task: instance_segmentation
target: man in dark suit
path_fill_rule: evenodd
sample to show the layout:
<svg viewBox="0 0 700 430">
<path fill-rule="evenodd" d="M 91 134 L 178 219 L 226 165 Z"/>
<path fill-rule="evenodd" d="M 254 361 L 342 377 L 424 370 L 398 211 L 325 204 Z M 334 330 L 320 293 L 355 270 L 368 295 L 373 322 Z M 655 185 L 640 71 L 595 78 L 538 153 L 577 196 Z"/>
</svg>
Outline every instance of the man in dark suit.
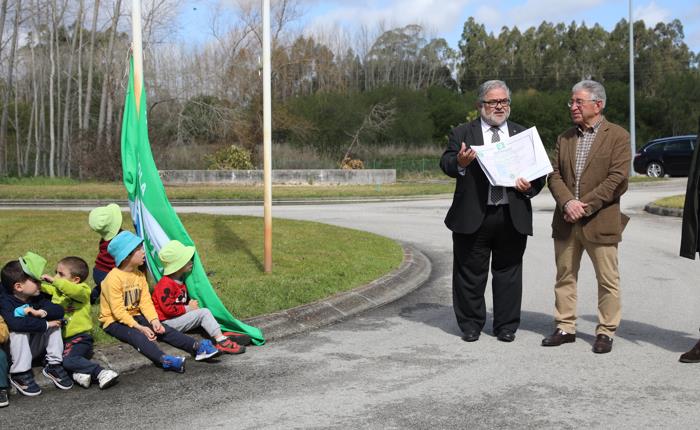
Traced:
<svg viewBox="0 0 700 430">
<path fill-rule="evenodd" d="M 477 105 L 481 118 L 454 128 L 450 134 L 447 148 L 441 158 L 440 167 L 447 175 L 457 180 L 452 204 L 444 223 L 453 233 L 453 305 L 458 324 L 463 333 L 462 340 L 469 342 L 478 340 L 486 318 L 484 295 L 491 258 L 493 302 L 493 330 L 499 341 L 509 342 L 513 341 L 520 322 L 522 287 L 522 260 L 528 235 L 532 235 L 532 213 L 530 199 L 540 192 L 545 182 L 544 176 L 529 183 L 525 178 L 518 178 L 514 187 L 492 187 L 476 159 L 476 153 L 472 147 L 482 145 L 486 142 L 496 142 L 525 130 L 525 128 L 508 120 L 510 112 L 510 91 L 504 81 L 492 80 L 482 84 L 479 89 Z"/>
</svg>

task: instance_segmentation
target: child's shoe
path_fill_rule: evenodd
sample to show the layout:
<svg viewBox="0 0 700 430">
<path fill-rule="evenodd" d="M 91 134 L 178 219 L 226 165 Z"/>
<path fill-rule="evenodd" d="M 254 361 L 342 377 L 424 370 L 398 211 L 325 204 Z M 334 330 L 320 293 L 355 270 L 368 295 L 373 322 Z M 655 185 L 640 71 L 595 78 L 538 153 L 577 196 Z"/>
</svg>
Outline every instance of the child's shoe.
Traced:
<svg viewBox="0 0 700 430">
<path fill-rule="evenodd" d="M 9 405 L 8 389 L 0 389 L 0 407 L 5 407 Z"/>
<path fill-rule="evenodd" d="M 105 389 L 110 387 L 116 384 L 119 374 L 112 370 L 108 369 L 104 369 L 98 374 L 97 378 L 99 383 L 99 389 Z M 184 359 L 183 361 L 183 371 L 184 369 Z"/>
<path fill-rule="evenodd" d="M 44 367 L 42 371 L 43 375 L 52 380 L 56 387 L 63 390 L 67 390 L 73 387 L 73 383 L 71 379 L 61 364 L 49 364 Z"/>
<path fill-rule="evenodd" d="M 200 361 L 220 355 L 222 353 L 216 348 L 215 348 L 211 341 L 207 339 L 204 339 L 199 342 L 199 346 L 196 352 L 195 360 Z"/>
<path fill-rule="evenodd" d="M 223 335 L 231 339 L 231 340 L 239 345 L 243 346 L 247 346 L 251 344 L 251 339 L 249 335 L 228 331 L 230 332 L 223 332 Z"/>
<path fill-rule="evenodd" d="M 185 357 L 176 356 L 164 355 L 162 359 L 162 365 L 163 369 L 168 370 L 174 371 L 178 373 L 184 373 L 185 369 Z"/>
<path fill-rule="evenodd" d="M 20 393 L 26 396 L 36 396 L 40 395 L 42 391 L 35 381 L 33 374 L 31 370 L 25 372 L 10 374 L 10 382 L 18 391 Z"/>
<path fill-rule="evenodd" d="M 91 384 L 91 376 L 90 374 L 78 373 L 73 373 L 72 377 L 75 382 L 76 383 L 80 386 L 84 387 L 85 388 L 89 388 Z"/>
<path fill-rule="evenodd" d="M 240 345 L 227 337 L 221 341 L 217 341 L 215 347 L 220 351 L 224 353 L 231 354 L 239 354 L 244 353 L 246 349 L 245 346 Z"/>
</svg>

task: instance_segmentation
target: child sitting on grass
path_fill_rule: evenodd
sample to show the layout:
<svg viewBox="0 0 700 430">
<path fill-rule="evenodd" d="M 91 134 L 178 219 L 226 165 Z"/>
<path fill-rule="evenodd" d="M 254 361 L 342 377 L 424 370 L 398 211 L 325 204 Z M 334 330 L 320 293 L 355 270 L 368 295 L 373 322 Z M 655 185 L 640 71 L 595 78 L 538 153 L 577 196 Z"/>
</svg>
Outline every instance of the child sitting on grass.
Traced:
<svg viewBox="0 0 700 430">
<path fill-rule="evenodd" d="M 161 340 L 180 349 L 193 353 L 197 361 L 205 360 L 220 354 L 209 340 L 198 341 L 166 325 L 161 324 L 151 299 L 146 277 L 138 268 L 145 263 L 145 253 L 142 244 L 143 240 L 129 231 L 122 231 L 109 242 L 108 250 L 115 260 L 116 267 L 112 269 L 102 283 L 99 319 L 105 332 L 135 348 L 156 364 L 166 369 L 182 373 L 185 369 L 185 357 L 167 355 L 157 346 L 156 339 Z"/>
<path fill-rule="evenodd" d="M 90 299 L 91 288 L 84 282 L 88 275 L 88 265 L 82 258 L 71 256 L 58 261 L 54 277 L 43 275 L 42 279 L 47 282 L 42 284 L 41 290 L 52 297 L 52 302 L 63 307 L 65 314 L 65 324 L 62 331 L 64 341 L 63 360 L 63 365 L 66 370 L 71 373 L 74 381 L 84 388 L 89 388 L 93 381 L 98 382 L 100 389 L 105 389 L 115 384 L 119 375 L 114 371 L 103 368 L 98 364 L 89 360 L 93 353 L 93 339 L 90 333 L 93 327 Z"/>
<path fill-rule="evenodd" d="M 184 278 L 192 271 L 195 248 L 191 246 L 186 246 L 176 240 L 172 240 L 162 247 L 158 255 L 163 264 L 163 276 L 155 286 L 152 296 L 152 300 L 159 318 L 162 323 L 182 332 L 202 327 L 215 342 L 215 347 L 222 352 L 232 354 L 239 354 L 245 352 L 245 346 L 237 343 L 223 334 L 219 325 L 209 309 L 201 308 L 196 300 L 190 300 Z M 250 343 L 250 337 L 241 333 L 238 337 L 242 343 Z"/>
<path fill-rule="evenodd" d="M 110 271 L 116 266 L 113 258 L 109 253 L 107 249 L 110 241 L 121 231 L 122 217 L 121 208 L 116 204 L 112 203 L 105 206 L 97 207 L 90 212 L 88 222 L 92 230 L 99 234 L 101 238 L 99 244 L 98 252 L 93 270 L 93 279 L 95 284 L 90 297 L 90 301 L 93 305 L 99 299 L 101 290 L 101 283 Z"/>
<path fill-rule="evenodd" d="M 60 389 L 67 390 L 72 388 L 73 382 L 62 366 L 63 343 L 60 329 L 64 312 L 62 307 L 52 303 L 40 294 L 40 280 L 47 261 L 37 254 L 29 252 L 25 256 L 7 263 L 0 273 L 1 282 L 7 293 L 0 296 L 0 314 L 6 322 L 10 331 L 10 352 L 12 363 L 10 370 L 10 383 L 22 394 L 28 396 L 36 396 L 42 393 L 40 387 L 36 384 L 32 370 L 32 360 L 45 353 L 46 364 L 41 373 L 49 379 Z"/>
</svg>

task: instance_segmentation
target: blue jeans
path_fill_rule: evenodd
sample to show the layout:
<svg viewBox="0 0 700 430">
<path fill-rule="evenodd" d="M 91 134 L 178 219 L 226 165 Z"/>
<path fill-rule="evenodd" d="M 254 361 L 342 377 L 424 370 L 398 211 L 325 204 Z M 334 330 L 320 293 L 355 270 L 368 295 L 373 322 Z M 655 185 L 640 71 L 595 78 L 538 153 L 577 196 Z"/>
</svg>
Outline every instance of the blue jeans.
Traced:
<svg viewBox="0 0 700 430">
<path fill-rule="evenodd" d="M 156 364 L 162 364 L 161 358 L 166 354 L 158 347 L 156 342 L 150 340 L 142 333 L 138 330 L 118 322 L 113 322 L 103 330 L 121 341 L 129 344 Z M 156 334 L 157 339 L 165 342 L 177 348 L 195 354 L 198 343 L 195 339 L 180 332 L 172 328 L 165 324 L 162 324 L 166 331 L 162 334 Z M 149 322 L 141 314 L 134 317 L 138 324 L 152 328 Z"/>
<path fill-rule="evenodd" d="M 100 372 L 104 369 L 98 364 L 89 360 L 93 354 L 93 339 L 91 335 L 87 333 L 82 333 L 64 340 L 63 362 L 63 366 L 69 373 L 75 373 L 90 374 L 95 380 Z"/>
<path fill-rule="evenodd" d="M 9 387 L 8 380 L 8 376 L 9 366 L 6 353 L 0 346 L 0 389 L 6 389 Z"/>
</svg>

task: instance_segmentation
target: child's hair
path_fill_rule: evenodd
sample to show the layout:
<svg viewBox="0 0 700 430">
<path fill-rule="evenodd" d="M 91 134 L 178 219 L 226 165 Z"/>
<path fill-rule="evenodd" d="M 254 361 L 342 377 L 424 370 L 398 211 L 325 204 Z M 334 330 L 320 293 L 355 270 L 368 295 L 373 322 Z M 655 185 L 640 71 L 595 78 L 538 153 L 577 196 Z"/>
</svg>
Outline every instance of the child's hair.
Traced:
<svg viewBox="0 0 700 430">
<path fill-rule="evenodd" d="M 75 256 L 68 256 L 60 260 L 58 264 L 63 264 L 70 271 L 70 275 L 73 276 L 78 277 L 80 282 L 84 282 L 87 278 L 89 273 L 88 265 L 82 258 Z"/>
<path fill-rule="evenodd" d="M 9 294 L 14 294 L 14 284 L 23 282 L 31 278 L 23 270 L 19 260 L 12 260 L 5 264 L 0 273 L 0 278 L 2 285 Z"/>
</svg>

